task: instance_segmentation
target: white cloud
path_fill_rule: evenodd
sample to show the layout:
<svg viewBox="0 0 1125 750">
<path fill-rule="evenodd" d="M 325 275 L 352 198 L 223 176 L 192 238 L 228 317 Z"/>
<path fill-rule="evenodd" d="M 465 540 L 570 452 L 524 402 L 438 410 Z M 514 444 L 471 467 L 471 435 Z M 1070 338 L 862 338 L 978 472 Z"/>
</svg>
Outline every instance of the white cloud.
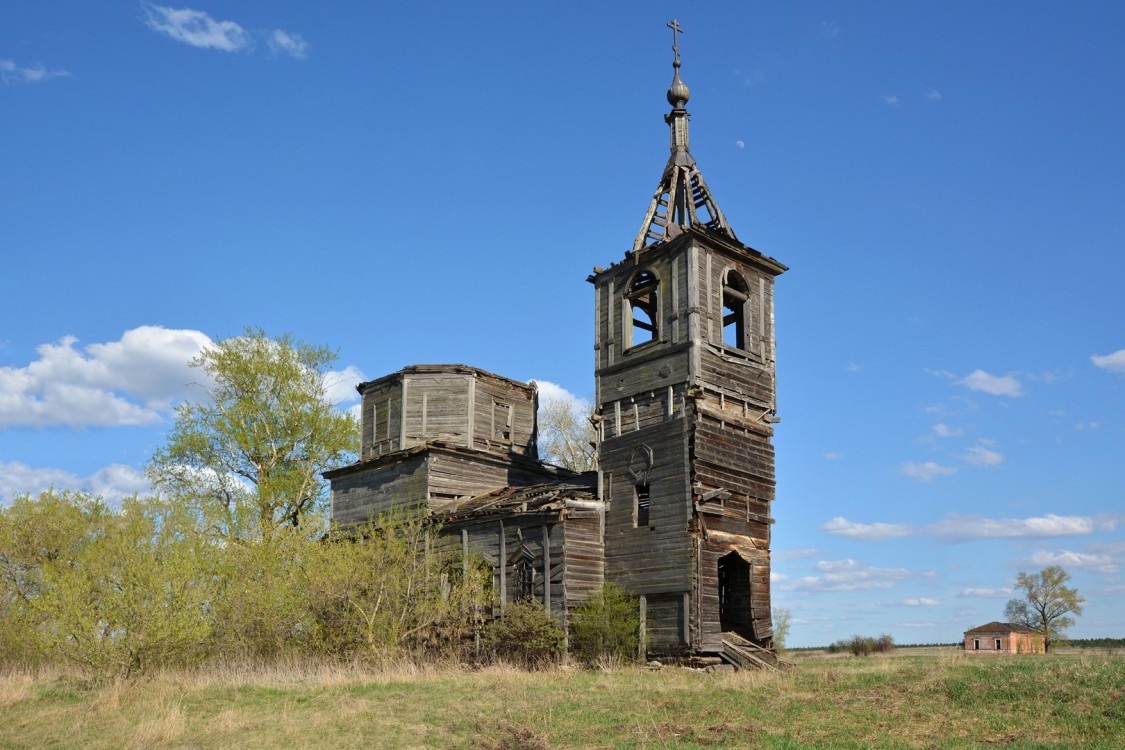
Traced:
<svg viewBox="0 0 1125 750">
<path fill-rule="evenodd" d="M 835 22 L 822 22 L 819 27 L 819 36 L 828 39 L 836 39 L 840 34 L 840 28 Z"/>
<path fill-rule="evenodd" d="M 354 366 L 350 365 L 340 371 L 332 371 L 325 373 L 323 380 L 328 400 L 332 405 L 339 405 L 349 403 L 359 398 L 356 386 L 360 383 L 365 381 L 366 377 L 363 372 Z"/>
<path fill-rule="evenodd" d="M 835 517 L 819 527 L 821 531 L 832 535 L 871 541 L 880 541 L 908 536 L 914 534 L 914 529 L 908 525 L 883 523 L 864 524 L 850 521 L 842 517 Z"/>
<path fill-rule="evenodd" d="M 849 362 L 845 367 L 846 371 L 853 373 L 858 372 L 862 370 L 862 365 L 853 362 Z"/>
<path fill-rule="evenodd" d="M 234 52 L 251 48 L 254 42 L 250 34 L 238 24 L 232 21 L 218 21 L 210 17 L 206 12 L 192 9 L 177 9 L 151 4 L 145 6 L 147 17 L 146 24 L 151 28 L 168 36 L 173 39 L 198 48 L 217 49 L 229 52 Z"/>
<path fill-rule="evenodd" d="M 902 604 L 906 606 L 937 606 L 940 602 L 936 599 L 921 597 L 917 598 L 910 598 L 902 600 Z"/>
<path fill-rule="evenodd" d="M 1002 463 L 1004 459 L 1002 454 L 987 447 L 993 441 L 980 440 L 977 445 L 968 448 L 962 458 L 965 461 L 971 464 L 982 467 L 989 467 L 996 466 Z"/>
<path fill-rule="evenodd" d="M 71 77 L 71 72 L 64 70 L 50 70 L 39 63 L 29 66 L 22 66 L 10 59 L 0 59 L 0 82 L 6 84 L 31 83 L 37 83 L 60 77 Z"/>
<path fill-rule="evenodd" d="M 736 148 L 743 149 L 745 148 L 745 142 L 740 139 L 735 141 Z"/>
<path fill-rule="evenodd" d="M 150 493 L 150 487 L 142 471 L 120 464 L 114 464 L 103 468 L 88 477 L 80 477 L 66 470 L 55 468 L 34 468 L 20 462 L 0 463 L 0 505 L 10 504 L 15 497 L 23 494 L 36 495 L 50 489 L 81 491 L 100 496 L 110 504 L 117 505 L 126 496 Z"/>
<path fill-rule="evenodd" d="M 1115 574 L 1119 571 L 1119 567 L 1109 555 L 1103 554 L 1082 553 L 1064 550 L 1058 552 L 1040 551 L 1036 552 L 1031 556 L 1030 561 L 1034 566 L 1042 566 L 1059 565 L 1065 568 L 1084 568 L 1107 574 Z"/>
<path fill-rule="evenodd" d="M 971 588 L 964 588 L 958 596 L 968 598 L 983 598 L 1006 597 L 1010 596 L 1014 593 L 1012 588 Z"/>
<path fill-rule="evenodd" d="M 902 472 L 906 475 L 922 482 L 928 482 L 940 475 L 950 475 L 957 471 L 956 467 L 943 466 L 934 462 L 914 463 L 916 462 L 904 462 L 901 467 Z"/>
<path fill-rule="evenodd" d="M 309 45 L 299 34 L 292 34 L 280 29 L 275 29 L 267 36 L 267 43 L 271 51 L 277 54 L 286 54 L 296 59 L 306 59 Z"/>
<path fill-rule="evenodd" d="M 927 99 L 934 101 L 939 101 L 942 99 L 942 95 L 936 89 L 931 87 L 926 95 Z"/>
<path fill-rule="evenodd" d="M 1091 360 L 1095 366 L 1111 372 L 1125 374 L 1125 348 L 1107 355 L 1092 355 Z"/>
<path fill-rule="evenodd" d="M 977 368 L 973 373 L 958 381 L 958 385 L 963 385 L 971 390 L 984 392 L 994 395 L 1000 395 L 1012 397 L 1018 397 L 1023 395 L 1021 385 L 1015 377 L 1010 375 L 1002 376 L 993 375 Z"/>
<path fill-rule="evenodd" d="M 74 427 L 152 424 L 160 420 L 173 402 L 187 396 L 186 384 L 200 374 L 191 372 L 189 362 L 210 340 L 205 334 L 191 330 L 174 330 L 153 326 L 143 326 L 126 332 L 119 341 L 92 344 L 79 351 L 75 337 L 65 337 L 58 342 L 37 347 L 39 358 L 24 367 L 0 367 L 0 427 L 66 425 Z"/>
<path fill-rule="evenodd" d="M 893 588 L 899 581 L 930 575 L 926 573 L 917 573 L 901 568 L 882 568 L 864 565 L 852 559 L 835 561 L 821 561 L 815 566 L 818 574 L 802 577 L 779 587 L 785 590 L 804 591 L 855 591 Z"/>
<path fill-rule="evenodd" d="M 843 458 L 843 454 L 839 452 L 835 451 L 828 451 L 823 454 L 823 457 L 827 460 L 835 461 Z"/>
<path fill-rule="evenodd" d="M 927 531 L 943 541 L 960 541 L 999 538 L 1035 538 L 1090 535 L 1096 531 L 1097 525 L 1094 519 L 1084 516 L 1060 516 L 1053 514 L 1021 519 L 996 519 L 970 515 L 951 514 L 941 521 L 927 527 Z"/>
<path fill-rule="evenodd" d="M 899 106 L 899 100 L 897 95 L 886 95 L 882 97 L 886 105 L 893 107 Z"/>
<path fill-rule="evenodd" d="M 538 389 L 540 408 L 548 403 L 556 401 L 562 401 L 571 402 L 579 414 L 588 414 L 592 407 L 590 403 L 570 392 L 561 386 L 547 380 L 533 380 Z"/>
<path fill-rule="evenodd" d="M 952 428 L 943 423 L 939 423 L 933 426 L 934 434 L 941 438 L 957 437 L 963 434 L 963 428 Z"/>
</svg>

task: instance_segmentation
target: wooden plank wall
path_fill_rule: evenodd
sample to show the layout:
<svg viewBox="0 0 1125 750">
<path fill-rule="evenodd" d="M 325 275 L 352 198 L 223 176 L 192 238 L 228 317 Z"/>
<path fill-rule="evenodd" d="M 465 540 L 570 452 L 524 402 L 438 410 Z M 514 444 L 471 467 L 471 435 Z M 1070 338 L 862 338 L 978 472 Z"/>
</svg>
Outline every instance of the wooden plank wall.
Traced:
<svg viewBox="0 0 1125 750">
<path fill-rule="evenodd" d="M 549 594 L 551 612 L 561 624 L 565 624 L 567 613 L 566 583 L 567 579 L 565 536 L 557 512 L 542 514 L 528 514 L 489 519 L 473 519 L 458 523 L 448 523 L 441 529 L 444 538 L 464 539 L 471 554 L 480 557 L 494 567 L 493 583 L 494 597 L 497 604 L 513 602 L 517 593 L 515 589 L 516 570 L 525 550 L 529 553 L 533 572 L 533 600 L 543 603 Z"/>
<path fill-rule="evenodd" d="M 401 383 L 396 380 L 364 391 L 361 417 L 361 459 L 369 459 L 401 449 Z"/>
<path fill-rule="evenodd" d="M 492 378 L 480 377 L 474 387 L 474 413 L 473 448 L 500 454 L 515 453 L 533 458 L 538 457 L 535 439 L 536 416 L 535 411 L 535 398 L 530 389 L 514 387 L 507 382 Z M 512 422 L 510 439 L 505 441 L 496 436 L 496 429 L 500 426 L 494 423 L 499 419 L 496 403 L 512 404 Z"/>
<path fill-rule="evenodd" d="M 436 440 L 467 446 L 467 439 L 469 404 L 469 385 L 470 375 L 450 373 L 411 373 L 406 375 L 405 448 Z"/>
<path fill-rule="evenodd" d="M 413 507 L 425 502 L 427 493 L 427 474 L 424 456 L 419 455 L 385 466 L 343 475 L 333 480 L 332 485 L 333 523 L 343 527 L 376 519 L 380 514 L 397 507 Z"/>
<path fill-rule="evenodd" d="M 576 606 L 600 588 L 605 579 L 604 542 L 603 530 L 604 522 L 603 513 L 596 510 L 567 510 L 568 516 L 560 534 L 563 543 L 562 556 L 564 566 L 562 583 L 564 588 L 565 602 L 568 613 Z"/>
<path fill-rule="evenodd" d="M 690 591 L 692 579 L 692 544 L 688 529 L 691 497 L 687 464 L 687 419 L 673 419 L 603 442 L 600 460 L 604 487 L 609 499 L 605 521 L 606 575 L 634 594 L 654 594 Z M 628 470 L 634 447 L 642 444 L 650 446 L 654 459 L 649 481 L 651 507 L 649 526 L 635 527 L 634 482 Z"/>
</svg>

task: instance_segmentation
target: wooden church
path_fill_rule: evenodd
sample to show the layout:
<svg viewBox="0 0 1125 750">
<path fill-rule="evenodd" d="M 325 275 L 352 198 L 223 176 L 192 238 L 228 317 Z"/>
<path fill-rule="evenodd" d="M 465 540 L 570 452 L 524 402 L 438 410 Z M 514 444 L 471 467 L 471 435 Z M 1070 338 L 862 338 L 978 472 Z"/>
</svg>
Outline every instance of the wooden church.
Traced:
<svg viewBox="0 0 1125 750">
<path fill-rule="evenodd" d="M 650 656 L 722 655 L 737 663 L 771 662 L 770 545 L 775 480 L 772 435 L 776 421 L 773 281 L 787 267 L 740 242 L 718 206 L 689 151 L 688 87 L 681 81 L 678 44 L 674 44 L 674 77 L 668 92 L 671 153 L 637 236 L 622 260 L 591 274 L 596 314 L 595 352 L 597 471 L 580 475 L 538 460 L 536 387 L 464 365 L 415 365 L 357 387 L 362 395 L 362 448 L 358 463 L 330 472 L 333 523 L 360 523 L 398 505 L 420 507 L 443 518 L 443 532 L 492 566 L 497 604 L 531 598 L 544 604 L 565 627 L 571 610 L 607 579 L 639 597 L 644 647 Z"/>
</svg>

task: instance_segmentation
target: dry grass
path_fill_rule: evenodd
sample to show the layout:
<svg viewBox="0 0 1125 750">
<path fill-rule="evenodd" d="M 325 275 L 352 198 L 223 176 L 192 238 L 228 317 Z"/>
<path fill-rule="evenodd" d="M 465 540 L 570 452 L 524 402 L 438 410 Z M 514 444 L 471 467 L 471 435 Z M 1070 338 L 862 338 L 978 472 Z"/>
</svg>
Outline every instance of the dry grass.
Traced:
<svg viewBox="0 0 1125 750">
<path fill-rule="evenodd" d="M 1125 660 L 1120 657 L 1026 657 L 982 660 L 941 654 L 929 656 L 855 659 L 803 659 L 791 673 L 704 673 L 681 669 L 561 670 L 531 673 L 509 668 L 473 670 L 402 663 L 371 665 L 298 661 L 271 664 L 229 663 L 198 670 L 168 673 L 137 682 L 95 683 L 61 672 L 0 674 L 0 748 L 152 748 L 220 747 L 243 748 L 465 748 L 469 750 L 542 750 L 562 748 L 972 748 L 998 744 L 1013 748 L 1072 747 L 1125 748 Z"/>
</svg>

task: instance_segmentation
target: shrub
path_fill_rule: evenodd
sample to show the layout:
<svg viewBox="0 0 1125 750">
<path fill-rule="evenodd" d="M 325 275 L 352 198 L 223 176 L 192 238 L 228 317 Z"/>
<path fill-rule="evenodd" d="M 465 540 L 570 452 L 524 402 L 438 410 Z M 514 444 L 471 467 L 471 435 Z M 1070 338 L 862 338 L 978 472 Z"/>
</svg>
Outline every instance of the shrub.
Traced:
<svg viewBox="0 0 1125 750">
<path fill-rule="evenodd" d="M 638 599 L 613 582 L 605 584 L 575 608 L 570 625 L 571 649 L 574 655 L 585 664 L 591 665 L 603 662 L 630 662 L 638 657 L 640 624 Z"/>
<path fill-rule="evenodd" d="M 510 662 L 528 668 L 541 668 L 556 662 L 565 649 L 564 631 L 540 603 L 529 600 L 506 604 L 502 617 L 487 624 L 484 629 L 484 643 L 494 659 Z"/>
<path fill-rule="evenodd" d="M 894 650 L 894 641 L 892 636 L 888 634 L 883 634 L 876 639 L 875 638 L 873 650 L 877 653 L 888 653 Z"/>
</svg>

